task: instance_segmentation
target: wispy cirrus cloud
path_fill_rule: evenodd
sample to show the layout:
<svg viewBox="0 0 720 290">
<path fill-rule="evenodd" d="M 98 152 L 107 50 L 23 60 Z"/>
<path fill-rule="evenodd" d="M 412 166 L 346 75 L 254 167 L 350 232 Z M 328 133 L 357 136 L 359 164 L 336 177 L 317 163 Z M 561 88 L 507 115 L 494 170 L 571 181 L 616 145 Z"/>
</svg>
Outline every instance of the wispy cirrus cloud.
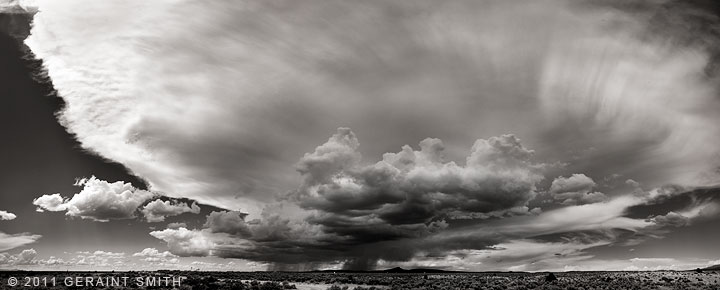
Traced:
<svg viewBox="0 0 720 290">
<path fill-rule="evenodd" d="M 41 235 L 27 233 L 15 234 L 7 234 L 0 231 L 0 252 L 6 251 L 12 249 L 36 242 L 36 241 L 42 237 Z"/>
</svg>

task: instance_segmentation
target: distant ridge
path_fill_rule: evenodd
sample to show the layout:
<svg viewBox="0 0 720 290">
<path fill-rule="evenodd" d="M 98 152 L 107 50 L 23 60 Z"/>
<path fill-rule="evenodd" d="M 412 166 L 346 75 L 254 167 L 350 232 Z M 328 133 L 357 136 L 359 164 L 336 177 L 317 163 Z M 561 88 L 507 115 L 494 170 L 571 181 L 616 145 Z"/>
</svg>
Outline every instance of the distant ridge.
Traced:
<svg viewBox="0 0 720 290">
<path fill-rule="evenodd" d="M 708 267 L 701 269 L 703 270 L 720 270 L 720 264 L 716 265 L 715 265 Z"/>
<path fill-rule="evenodd" d="M 396 268 L 393 268 L 381 271 L 379 272 L 390 273 L 439 273 L 456 272 L 454 271 L 450 271 L 435 269 L 418 268 L 416 269 L 405 269 L 398 267 L 394 267 Z"/>
<path fill-rule="evenodd" d="M 421 273 L 478 273 L 480 272 L 466 271 L 460 271 L 444 270 L 428 268 L 421 268 L 405 269 L 400 267 L 397 267 L 384 270 L 316 270 L 310 272 L 319 273 L 416 273 L 414 274 Z M 508 271 L 484 271 L 481 273 L 508 273 Z M 520 272 L 509 271 L 515 273 L 522 273 Z"/>
</svg>

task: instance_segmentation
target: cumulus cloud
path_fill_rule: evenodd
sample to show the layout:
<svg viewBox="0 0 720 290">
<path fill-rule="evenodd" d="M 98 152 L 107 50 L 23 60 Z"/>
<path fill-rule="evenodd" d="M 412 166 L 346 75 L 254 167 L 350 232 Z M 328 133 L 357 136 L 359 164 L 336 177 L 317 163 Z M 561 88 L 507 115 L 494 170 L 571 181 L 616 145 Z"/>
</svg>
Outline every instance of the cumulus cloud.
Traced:
<svg viewBox="0 0 720 290">
<path fill-rule="evenodd" d="M 122 265 L 125 261 L 126 254 L 122 252 L 112 252 L 97 250 L 93 252 L 87 251 L 80 251 L 75 253 L 76 255 L 72 261 L 73 265 L 86 266 L 102 267 L 117 266 Z"/>
<path fill-rule="evenodd" d="M 568 206 L 539 213 L 532 216 L 522 215 L 508 216 L 471 225 L 456 227 L 435 224 L 433 231 L 426 230 L 433 225 L 390 225 L 378 219 L 364 229 L 352 223 L 352 219 L 334 224 L 317 223 L 312 214 L 303 221 L 293 221 L 279 217 L 274 209 L 266 209 L 263 219 L 246 221 L 247 214 L 228 211 L 211 213 L 202 229 L 179 228 L 153 232 L 150 234 L 168 243 L 169 252 L 181 256 L 214 256 L 245 259 L 269 263 L 267 269 L 288 270 L 307 270 L 331 263 L 340 264 L 347 269 L 368 269 L 389 265 L 412 265 L 416 266 L 474 270 L 506 269 L 516 271 L 534 271 L 548 269 L 559 269 L 567 265 L 574 265 L 582 269 L 610 269 L 585 261 L 593 257 L 587 250 L 597 247 L 627 243 L 621 234 L 634 233 L 638 244 L 642 238 L 662 236 L 668 227 L 679 226 L 675 213 L 649 219 L 624 217 L 629 207 L 645 204 L 646 200 L 634 195 L 626 195 L 601 203 Z M 468 262 L 492 263 L 492 268 L 474 265 Z M 339 231 L 347 224 L 353 226 L 343 232 Z M 624 261 L 613 261 L 614 265 L 626 265 Z"/>
<path fill-rule="evenodd" d="M 183 202 L 178 202 L 158 200 L 154 200 L 143 207 L 141 211 L 145 217 L 148 222 L 160 222 L 164 221 L 166 216 L 176 216 L 185 213 L 192 213 L 196 214 L 200 212 L 200 207 L 196 203 L 192 203 L 192 205 L 188 205 L 187 203 Z"/>
<path fill-rule="evenodd" d="M 296 166 L 304 178 L 304 184 L 289 197 L 299 203 L 300 207 L 320 211 L 311 220 L 341 234 L 357 235 L 357 238 L 372 239 L 372 232 L 384 228 L 391 230 L 381 239 L 399 238 L 432 232 L 443 227 L 442 219 L 471 214 L 514 214 L 535 196 L 535 184 L 544 178 L 540 173 L 541 164 L 533 164 L 530 159 L 533 152 L 523 147 L 515 136 L 509 135 L 477 140 L 473 146 L 464 166 L 447 160 L 444 154 L 445 145 L 438 139 L 426 139 L 420 142 L 420 151 L 415 151 L 409 146 L 403 146 L 401 152 L 384 154 L 381 161 L 370 165 L 362 165 L 358 149 L 359 143 L 353 132 L 346 128 L 341 128 L 328 141 L 303 157 Z"/>
<path fill-rule="evenodd" d="M 141 251 L 132 255 L 135 257 L 142 257 L 143 261 L 156 263 L 167 263 L 174 264 L 178 263 L 177 256 L 173 254 L 168 251 L 161 252 L 154 248 L 146 248 Z"/>
<path fill-rule="evenodd" d="M 6 253 L 0 253 L 0 265 L 13 265 L 11 266 L 20 265 L 28 265 L 32 264 L 36 262 L 37 251 L 33 249 L 26 249 L 15 255 L 11 255 Z"/>
<path fill-rule="evenodd" d="M 66 265 L 70 264 L 65 260 L 54 256 L 51 256 L 46 259 L 41 259 L 37 260 L 37 263 L 41 265 L 55 266 L 62 265 Z"/>
<path fill-rule="evenodd" d="M 2 210 L 0 210 L 0 220 L 13 220 L 17 217 L 15 214 Z"/>
<path fill-rule="evenodd" d="M 267 206 L 258 219 L 251 219 L 248 214 L 238 211 L 216 211 L 209 213 L 202 229 L 170 228 L 150 234 L 167 242 L 170 252 L 179 256 L 213 256 L 239 258 L 270 263 L 272 269 L 295 269 L 298 264 L 338 262 L 348 269 L 369 269 L 384 261 L 408 263 L 425 259 L 428 254 L 436 263 L 454 257 L 452 253 L 492 250 L 499 255 L 518 255 L 528 243 L 536 243 L 538 248 L 555 248 L 565 257 L 556 259 L 551 253 L 521 255 L 516 259 L 506 258 L 508 267 L 548 256 L 556 264 L 543 264 L 548 267 L 576 259 L 580 261 L 589 257 L 584 250 L 621 242 L 621 232 L 644 236 L 659 237 L 669 227 L 678 225 L 675 213 L 646 219 L 625 216 L 629 208 L 648 204 L 654 199 L 631 193 L 597 203 L 577 198 L 584 202 L 544 211 L 530 210 L 524 205 L 535 196 L 535 184 L 543 178 L 540 173 L 545 166 L 531 162 L 533 151 L 526 148 L 512 134 L 476 141 L 463 166 L 445 159 L 443 143 L 438 139 L 427 139 L 421 142 L 419 151 L 405 145 L 400 153 L 384 153 L 383 160 L 364 165 L 359 150 L 360 143 L 352 131 L 341 127 L 328 141 L 302 157 L 296 166 L 304 179 L 299 189 L 288 194 L 279 206 Z M 577 174 L 567 178 L 561 177 L 552 182 L 550 191 L 566 199 L 578 197 L 567 193 L 588 195 L 596 184 L 588 176 Z M 460 212 L 476 222 L 460 226 L 451 226 Z M 557 237 L 558 241 L 543 241 L 548 237 Z M 538 264 L 526 269 L 540 269 Z M 563 244 L 569 252 L 560 251 Z"/>
<path fill-rule="evenodd" d="M 71 198 L 67 199 L 63 198 L 60 194 L 44 195 L 33 200 L 33 204 L 37 206 L 39 211 L 65 211 L 68 216 L 97 221 L 106 222 L 112 219 L 130 219 L 135 218 L 135 212 L 139 206 L 154 196 L 154 194 L 148 191 L 135 188 L 131 184 L 120 181 L 111 183 L 103 180 L 97 179 L 94 176 L 88 179 L 81 179 L 76 185 L 82 186 L 82 190 Z"/>
<path fill-rule="evenodd" d="M 52 211 L 66 211 L 66 215 L 103 222 L 116 219 L 134 219 L 138 211 L 144 216 L 145 220 L 152 223 L 165 221 L 166 217 L 189 213 L 198 214 L 201 209 L 196 202 L 184 202 L 177 199 L 163 197 L 147 202 L 159 196 L 148 191 L 135 188 L 131 184 L 120 181 L 112 183 L 94 177 L 78 179 L 74 185 L 84 188 L 71 198 L 63 198 L 59 193 L 41 196 L 33 200 L 33 204 L 37 206 L 37 212 Z"/>
<path fill-rule="evenodd" d="M 21 269 L 46 270 L 56 270 L 60 265 L 65 269 L 87 270 L 90 269 L 119 269 L 123 268 L 129 270 L 137 270 L 138 265 L 134 263 L 130 263 L 126 254 L 122 252 L 115 252 L 99 250 L 93 251 L 79 251 L 72 253 L 63 253 L 69 257 L 50 256 L 45 259 L 37 258 L 37 253 L 33 249 L 29 249 L 33 251 L 26 250 L 16 255 L 6 255 L 6 257 L 16 256 L 15 261 L 13 265 L 19 266 L 26 265 L 32 265 L 32 267 L 20 267 Z M 173 263 L 153 263 L 156 265 L 168 265 Z M 23 261 L 25 262 L 19 263 L 16 261 Z M 2 254 L 0 254 L 0 259 L 2 259 Z"/>
<path fill-rule="evenodd" d="M 322 232 L 317 225 L 311 225 L 301 219 L 288 219 L 288 213 L 280 210 L 287 209 L 288 205 L 278 207 L 268 207 L 263 211 L 261 219 L 246 220 L 247 214 L 235 211 L 214 211 L 208 215 L 205 223 L 201 229 L 188 229 L 184 227 L 169 227 L 165 230 L 150 232 L 152 236 L 167 242 L 170 253 L 180 256 L 206 256 L 211 255 L 228 258 L 241 258 L 269 262 L 311 263 L 317 260 L 324 260 L 328 258 L 317 254 L 323 252 L 336 257 L 339 253 L 321 247 L 333 247 L 335 242 L 339 241 Z M 290 208 L 289 211 L 298 210 L 297 208 Z"/>
<path fill-rule="evenodd" d="M 0 252 L 6 251 L 12 249 L 29 244 L 34 243 L 43 236 L 40 235 L 32 234 L 28 233 L 14 234 L 7 234 L 3 232 L 0 232 Z"/>
<path fill-rule="evenodd" d="M 185 223 L 180 222 L 176 223 L 169 223 L 167 226 L 167 228 L 174 229 L 181 228 L 179 227 L 187 228 L 187 224 Z"/>
<path fill-rule="evenodd" d="M 204 226 L 214 232 L 219 232 L 237 235 L 243 237 L 248 237 L 252 235 L 248 226 L 245 221 L 246 213 L 235 211 L 227 211 L 219 212 L 213 211 L 207 216 L 207 220 Z"/>
<path fill-rule="evenodd" d="M 149 234 L 154 237 L 167 242 L 171 253 L 182 257 L 195 256 L 207 256 L 211 254 L 211 250 L 215 247 L 216 244 L 206 231 L 189 230 L 183 227 L 175 229 L 167 229 L 159 231 L 154 231 Z"/>
<path fill-rule="evenodd" d="M 689 224 L 689 218 L 675 212 L 670 212 L 665 215 L 654 216 L 654 217 L 648 219 L 648 221 L 652 222 L 662 227 L 680 227 L 685 226 Z"/>
<path fill-rule="evenodd" d="M 44 212 L 45 210 L 52 211 L 62 211 L 66 210 L 65 201 L 62 196 L 58 193 L 54 194 L 48 195 L 47 194 L 37 198 L 32 201 L 34 205 L 38 206 L 36 211 L 40 212 Z"/>
<path fill-rule="evenodd" d="M 606 195 L 600 192 L 592 192 L 592 189 L 597 186 L 593 179 L 583 174 L 574 174 L 569 177 L 559 177 L 552 181 L 549 192 L 555 200 L 562 201 L 563 204 L 586 204 L 604 201 L 608 198 Z"/>
<path fill-rule="evenodd" d="M 534 187 L 543 177 L 539 174 L 544 165 L 531 163 L 532 151 L 523 146 L 515 136 L 507 135 L 476 141 L 464 165 L 445 160 L 443 143 L 437 139 L 424 139 L 417 151 L 406 145 L 400 153 L 386 153 L 378 163 L 364 165 L 358 152 L 359 142 L 352 131 L 341 127 L 328 141 L 302 157 L 296 165 L 304 180 L 300 188 L 287 196 L 282 208 L 265 207 L 259 219 L 248 219 L 248 214 L 237 211 L 215 211 L 210 213 L 202 229 L 170 228 L 150 234 L 167 242 L 171 253 L 181 256 L 196 256 L 211 255 L 269 262 L 280 270 L 289 264 L 340 261 L 347 269 L 371 269 L 380 261 L 409 261 L 426 252 L 439 257 L 452 251 L 485 250 L 549 235 L 573 235 L 577 232 L 605 233 L 620 230 L 637 232 L 655 225 L 653 221 L 623 217 L 627 208 L 647 201 L 641 197 L 630 195 L 616 198 L 604 203 L 569 206 L 544 212 L 537 210 L 530 215 L 527 208 L 516 210 L 535 196 Z M 458 212 L 485 214 L 505 212 L 476 225 L 451 228 L 449 222 Z M 601 234 L 593 239 L 573 239 L 578 251 L 615 242 L 615 238 Z M 554 183 L 554 192 L 591 188 L 595 183 L 583 187 L 574 185 L 584 183 L 565 180 Z M 478 221 L 488 216 L 471 216 Z M 297 203 L 299 207 L 293 208 L 289 201 Z M 564 242 L 555 242 L 557 247 Z"/>
</svg>

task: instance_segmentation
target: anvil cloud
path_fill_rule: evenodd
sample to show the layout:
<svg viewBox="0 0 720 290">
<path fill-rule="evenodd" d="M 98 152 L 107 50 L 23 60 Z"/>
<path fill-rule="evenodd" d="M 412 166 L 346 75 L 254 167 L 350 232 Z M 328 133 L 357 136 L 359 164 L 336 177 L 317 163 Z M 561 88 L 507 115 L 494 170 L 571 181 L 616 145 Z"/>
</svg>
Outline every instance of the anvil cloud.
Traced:
<svg viewBox="0 0 720 290">
<path fill-rule="evenodd" d="M 503 267 L 517 269 L 553 268 L 563 260 L 574 265 L 593 258 L 590 252 L 606 246 L 636 244 L 717 216 L 717 201 L 707 200 L 679 208 L 664 208 L 660 196 L 670 183 L 687 191 L 720 183 L 720 124 L 717 65 L 718 53 L 707 43 L 687 40 L 687 31 L 668 29 L 695 25 L 697 18 L 712 19 L 707 26 L 718 27 L 716 15 L 691 5 L 679 6 L 676 14 L 666 14 L 677 1 L 578 1 L 464 1 L 227 1 L 199 2 L 180 0 L 137 1 L 39 0 L 31 35 L 25 42 L 42 63 L 65 105 L 56 116 L 85 150 L 124 166 L 148 184 L 147 190 L 91 178 L 81 192 L 68 199 L 58 194 L 39 196 L 34 202 L 41 210 L 58 211 L 92 221 L 134 218 L 140 211 L 148 222 L 159 223 L 183 213 L 200 213 L 203 205 L 216 207 L 199 222 L 153 229 L 150 235 L 167 243 L 169 254 L 181 257 L 216 256 L 266 262 L 281 270 L 304 263 L 333 263 L 360 270 L 390 263 L 443 263 L 457 266 L 450 258 L 488 256 L 508 261 Z M 644 216 L 631 216 L 634 210 L 656 204 L 658 211 Z M 38 237 L 13 236 L 16 245 L 29 243 Z M 529 247 L 559 252 L 559 256 L 522 250 Z M 697 38 L 710 38 L 712 29 L 697 29 Z M 546 259 L 545 266 L 527 266 L 531 259 Z M 150 259 L 160 254 L 147 250 Z M 167 199 L 149 201 L 160 194 Z"/>
</svg>

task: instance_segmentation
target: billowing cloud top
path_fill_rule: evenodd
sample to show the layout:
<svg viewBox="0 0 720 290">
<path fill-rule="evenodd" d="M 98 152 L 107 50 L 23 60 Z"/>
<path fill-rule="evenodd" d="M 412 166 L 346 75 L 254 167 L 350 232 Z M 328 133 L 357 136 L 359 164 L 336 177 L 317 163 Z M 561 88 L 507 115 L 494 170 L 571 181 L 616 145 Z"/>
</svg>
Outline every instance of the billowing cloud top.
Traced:
<svg viewBox="0 0 720 290">
<path fill-rule="evenodd" d="M 62 198 L 60 194 L 44 195 L 34 200 L 32 203 L 38 206 L 38 211 L 48 210 L 49 211 L 66 211 L 66 215 L 99 221 L 107 221 L 111 219 L 130 219 L 135 217 L 136 209 L 142 204 L 153 197 L 152 193 L 147 191 L 134 188 L 131 184 L 120 181 L 112 183 L 92 177 L 80 180 L 75 184 L 84 188 L 71 198 L 67 199 Z"/>
<path fill-rule="evenodd" d="M 15 214 L 2 210 L 0 210 L 0 220 L 13 220 L 17 217 Z"/>
<path fill-rule="evenodd" d="M 0 13 L 33 13 L 37 11 L 37 7 L 34 0 L 0 0 Z"/>
<path fill-rule="evenodd" d="M 158 199 L 151 202 L 146 205 L 141 211 L 149 222 L 159 222 L 164 221 L 166 216 L 175 216 L 184 213 L 194 213 L 196 214 L 200 212 L 199 206 L 195 203 L 188 205 L 187 203 L 181 202 L 163 201 Z"/>
<path fill-rule="evenodd" d="M 593 179 L 583 174 L 574 174 L 569 177 L 559 177 L 554 180 L 551 185 L 549 191 L 553 196 L 554 199 L 561 200 L 564 204 L 591 203 L 602 201 L 607 198 L 602 192 L 591 192 L 593 188 L 597 186 L 597 185 Z"/>
<path fill-rule="evenodd" d="M 43 195 L 33 200 L 33 204 L 37 206 L 37 212 L 50 211 L 65 211 L 67 216 L 103 222 L 111 220 L 133 219 L 141 212 L 147 222 L 163 222 L 167 216 L 175 216 L 185 213 L 199 214 L 201 208 L 194 202 L 190 205 L 185 202 L 167 198 L 161 199 L 154 193 L 136 188 L 130 184 L 122 181 L 110 182 L 100 179 L 93 177 L 79 179 L 74 185 L 84 188 L 71 198 L 63 198 L 59 193 Z"/>
</svg>

